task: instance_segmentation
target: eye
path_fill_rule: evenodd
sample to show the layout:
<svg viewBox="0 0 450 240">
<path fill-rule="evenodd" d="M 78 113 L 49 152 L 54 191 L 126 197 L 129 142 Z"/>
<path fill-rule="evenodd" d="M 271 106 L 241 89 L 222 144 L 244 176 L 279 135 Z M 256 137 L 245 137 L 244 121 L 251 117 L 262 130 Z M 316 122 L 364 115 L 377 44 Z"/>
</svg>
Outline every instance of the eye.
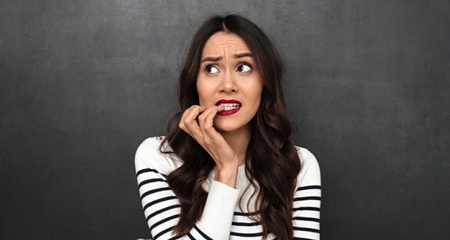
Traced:
<svg viewBox="0 0 450 240">
<path fill-rule="evenodd" d="M 208 65 L 206 65 L 204 71 L 205 69 L 205 72 L 212 74 L 219 73 L 219 70 L 217 66 L 210 64 Z"/>
<path fill-rule="evenodd" d="M 241 72 L 246 73 L 251 71 L 252 69 L 251 65 L 246 63 L 242 63 L 244 64 L 239 65 L 237 69 L 238 72 Z"/>
</svg>

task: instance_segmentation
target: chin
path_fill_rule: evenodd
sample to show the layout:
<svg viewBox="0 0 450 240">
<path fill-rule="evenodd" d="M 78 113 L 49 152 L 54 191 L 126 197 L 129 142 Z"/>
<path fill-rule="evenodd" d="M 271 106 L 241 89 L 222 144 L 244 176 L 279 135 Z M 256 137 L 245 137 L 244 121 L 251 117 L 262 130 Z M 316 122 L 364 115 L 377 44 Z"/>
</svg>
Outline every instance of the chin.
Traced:
<svg viewBox="0 0 450 240">
<path fill-rule="evenodd" d="M 228 133 L 235 132 L 239 130 L 245 130 L 245 129 L 250 126 L 247 124 L 242 125 L 240 124 L 229 124 L 229 123 L 227 124 L 222 122 L 218 122 L 214 124 L 214 128 L 215 127 L 217 131 L 224 133 Z"/>
<path fill-rule="evenodd" d="M 238 129 L 239 129 L 239 128 L 235 126 L 225 125 L 227 126 L 220 125 L 216 125 L 214 126 L 218 131 L 223 132 L 232 132 Z"/>
</svg>

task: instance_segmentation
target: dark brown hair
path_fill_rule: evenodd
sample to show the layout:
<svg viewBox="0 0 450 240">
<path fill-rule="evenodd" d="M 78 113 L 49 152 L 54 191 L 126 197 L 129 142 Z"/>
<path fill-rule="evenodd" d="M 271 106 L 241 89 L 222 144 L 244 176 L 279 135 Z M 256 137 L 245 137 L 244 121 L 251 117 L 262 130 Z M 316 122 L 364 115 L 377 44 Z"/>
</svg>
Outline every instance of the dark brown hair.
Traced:
<svg viewBox="0 0 450 240">
<path fill-rule="evenodd" d="M 283 71 L 283 65 L 280 55 L 269 39 L 257 25 L 243 17 L 236 15 L 230 15 L 223 17 L 216 16 L 209 19 L 200 27 L 193 39 L 184 62 L 179 78 L 179 102 L 181 111 L 174 116 L 169 123 L 167 136 L 161 146 L 161 151 L 168 153 L 163 146 L 168 143 L 176 155 L 183 161 L 183 165 L 169 174 L 167 179 L 171 188 L 178 197 L 181 207 L 180 221 L 174 229 L 177 234 L 184 235 L 192 229 L 201 216 L 208 195 L 201 187 L 216 164 L 204 149 L 192 138 L 182 130 L 178 126 L 182 113 L 191 106 L 200 102 L 196 86 L 196 81 L 200 65 L 202 50 L 207 41 L 214 33 L 222 31 L 234 33 L 241 37 L 249 47 L 254 57 L 264 85 L 262 93 L 260 106 L 255 116 L 251 121 L 252 129 L 250 142 L 246 154 L 246 176 L 257 191 L 254 195 L 260 215 L 254 218 L 263 225 L 263 236 L 273 233 L 280 239 L 292 239 L 293 235 L 292 216 L 292 206 L 297 176 L 301 168 L 300 161 L 295 145 L 290 141 L 291 125 L 286 115 L 281 82 Z"/>
</svg>

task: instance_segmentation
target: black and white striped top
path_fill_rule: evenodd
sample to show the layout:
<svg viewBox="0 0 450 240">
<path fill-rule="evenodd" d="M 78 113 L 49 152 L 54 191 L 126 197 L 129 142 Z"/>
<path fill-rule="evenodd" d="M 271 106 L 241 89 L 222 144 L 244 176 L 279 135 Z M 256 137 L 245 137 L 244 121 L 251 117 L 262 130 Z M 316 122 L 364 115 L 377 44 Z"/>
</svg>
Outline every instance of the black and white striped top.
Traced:
<svg viewBox="0 0 450 240">
<path fill-rule="evenodd" d="M 162 138 L 149 138 L 140 145 L 136 153 L 135 162 L 137 178 L 144 213 L 153 239 L 157 240 L 178 239 L 212 239 L 216 240 L 227 239 L 237 240 L 248 239 L 254 240 L 262 239 L 262 226 L 248 217 L 257 213 L 256 209 L 247 209 L 247 201 L 253 201 L 250 197 L 254 188 L 250 186 L 248 190 L 244 191 L 249 184 L 248 180 L 245 175 L 245 165 L 239 167 L 236 189 L 214 180 L 215 171 L 211 172 L 208 179 L 203 186 L 208 193 L 206 204 L 201 218 L 187 236 L 174 237 L 171 232 L 179 220 L 180 208 L 179 202 L 166 181 L 166 176 L 172 171 L 182 165 L 181 161 L 172 155 L 159 153 L 159 148 Z M 293 213 L 294 239 L 320 239 L 320 219 L 321 185 L 320 170 L 316 158 L 307 150 L 303 148 L 298 148 L 302 164 L 302 169 L 297 179 L 297 189 L 294 196 Z M 267 239 L 277 239 L 271 233 Z M 238 201 L 242 195 L 242 201 Z M 255 205 L 250 203 L 250 207 Z"/>
</svg>

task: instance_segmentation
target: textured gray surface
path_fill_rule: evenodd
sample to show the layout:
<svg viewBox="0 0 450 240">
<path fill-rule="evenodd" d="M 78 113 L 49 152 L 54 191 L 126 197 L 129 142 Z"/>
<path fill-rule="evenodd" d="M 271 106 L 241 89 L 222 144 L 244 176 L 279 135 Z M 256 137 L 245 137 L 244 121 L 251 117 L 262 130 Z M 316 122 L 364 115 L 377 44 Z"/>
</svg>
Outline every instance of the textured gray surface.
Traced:
<svg viewBox="0 0 450 240">
<path fill-rule="evenodd" d="M 320 161 L 323 179 L 322 239 L 449 239 L 450 201 L 450 30 L 450 4 L 445 0 L 427 1 L 368 1 L 312 1 L 105 1 L 9 1 L 1 0 L 0 7 L 0 239 L 30 238 L 35 239 L 130 239 L 148 235 L 138 196 L 133 165 L 134 152 L 140 142 L 149 136 L 164 134 L 165 122 L 176 111 L 175 84 L 180 61 L 190 38 L 202 19 L 213 14 L 240 13 L 259 24 L 278 45 L 286 60 L 285 92 L 290 118 L 297 128 L 293 138 L 296 143 L 310 149 Z"/>
</svg>

